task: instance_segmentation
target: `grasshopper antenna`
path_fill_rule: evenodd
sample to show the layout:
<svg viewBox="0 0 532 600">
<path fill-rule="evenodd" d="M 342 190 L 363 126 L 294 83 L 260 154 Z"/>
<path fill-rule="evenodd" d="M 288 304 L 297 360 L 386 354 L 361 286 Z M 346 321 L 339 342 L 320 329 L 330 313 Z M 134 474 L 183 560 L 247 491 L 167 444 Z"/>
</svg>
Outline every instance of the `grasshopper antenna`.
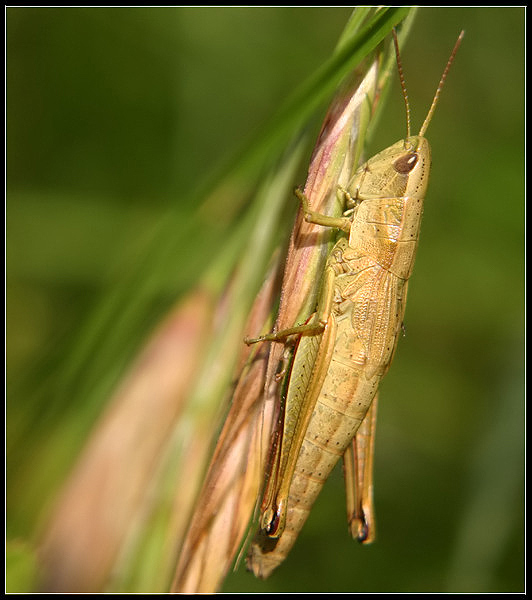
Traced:
<svg viewBox="0 0 532 600">
<path fill-rule="evenodd" d="M 462 30 L 458 37 L 444 70 L 437 88 L 431 105 L 427 115 L 418 135 L 419 137 L 423 137 L 427 129 L 432 117 L 448 72 L 457 52 L 465 32 Z"/>
<path fill-rule="evenodd" d="M 394 43 L 397 63 L 400 81 L 401 86 L 406 109 L 407 129 L 406 140 L 410 137 L 411 128 L 410 119 L 410 109 L 407 91 L 403 73 L 402 64 L 400 54 L 398 41 L 397 34 L 395 28 L 393 28 L 392 32 Z"/>
</svg>

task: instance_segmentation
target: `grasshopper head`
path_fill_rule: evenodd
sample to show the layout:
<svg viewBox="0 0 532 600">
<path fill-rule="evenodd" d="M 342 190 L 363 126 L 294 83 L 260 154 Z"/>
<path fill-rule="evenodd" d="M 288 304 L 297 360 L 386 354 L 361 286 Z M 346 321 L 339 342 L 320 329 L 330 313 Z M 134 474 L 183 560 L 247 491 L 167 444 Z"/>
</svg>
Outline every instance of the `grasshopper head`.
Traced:
<svg viewBox="0 0 532 600">
<path fill-rule="evenodd" d="M 417 136 L 410 135 L 410 112 L 407 92 L 403 74 L 396 31 L 393 29 L 393 34 L 400 80 L 406 109 L 407 133 L 406 138 L 391 146 L 373 157 L 357 171 L 349 188 L 350 196 L 356 200 L 374 197 L 388 198 L 401 197 L 411 197 L 424 198 L 428 184 L 431 162 L 430 146 L 425 137 L 425 133 L 431 120 L 449 69 L 453 61 L 464 34 L 463 30 L 459 35 L 442 75 L 429 110 Z"/>
<path fill-rule="evenodd" d="M 426 138 L 418 136 L 411 136 L 403 140 L 401 140 L 372 157 L 358 169 L 349 187 L 349 191 L 353 198 L 362 200 L 374 197 L 391 198 L 408 196 L 425 197 L 430 171 L 431 159 L 430 146 Z"/>
<path fill-rule="evenodd" d="M 391 164 L 392 168 L 400 176 L 404 176 L 404 193 L 401 195 L 424 198 L 426 193 L 430 173 L 431 163 L 431 152 L 429 143 L 425 137 L 417 136 L 410 136 L 405 140 L 398 142 L 392 147 L 398 156 L 393 158 Z"/>
</svg>

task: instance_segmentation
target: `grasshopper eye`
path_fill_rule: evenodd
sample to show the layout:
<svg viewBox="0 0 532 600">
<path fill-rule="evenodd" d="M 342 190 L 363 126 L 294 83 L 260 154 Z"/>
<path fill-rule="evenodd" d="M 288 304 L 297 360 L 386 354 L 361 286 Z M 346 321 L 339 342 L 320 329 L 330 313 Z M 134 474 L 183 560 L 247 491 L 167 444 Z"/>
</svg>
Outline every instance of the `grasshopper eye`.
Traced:
<svg viewBox="0 0 532 600">
<path fill-rule="evenodd" d="M 419 157 L 417 153 L 412 152 L 404 155 L 397 159 L 394 164 L 394 168 L 398 173 L 403 174 L 407 174 L 413 169 L 417 162 Z"/>
</svg>

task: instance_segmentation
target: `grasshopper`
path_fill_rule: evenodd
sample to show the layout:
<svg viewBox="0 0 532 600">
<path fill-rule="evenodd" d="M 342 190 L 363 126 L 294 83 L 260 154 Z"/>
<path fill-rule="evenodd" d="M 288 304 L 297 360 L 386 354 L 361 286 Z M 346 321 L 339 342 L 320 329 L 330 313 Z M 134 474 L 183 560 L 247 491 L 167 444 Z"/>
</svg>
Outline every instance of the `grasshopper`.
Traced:
<svg viewBox="0 0 532 600">
<path fill-rule="evenodd" d="M 347 186 L 338 190 L 345 207 L 343 216 L 335 218 L 312 211 L 304 194 L 296 190 L 306 221 L 320 226 L 339 229 L 340 236 L 330 253 L 325 267 L 317 309 L 306 323 L 246 341 L 252 343 L 263 341 L 283 342 L 296 336 L 294 355 L 283 396 L 276 438 L 272 448 L 269 476 L 262 502 L 259 532 L 252 543 L 248 557 L 248 567 L 259 577 L 267 577 L 284 559 L 297 537 L 322 486 L 340 457 L 345 456 L 346 480 L 354 485 L 355 493 L 349 499 L 351 532 L 362 542 L 372 541 L 374 534 L 371 473 L 377 391 L 380 381 L 389 369 L 403 325 L 408 284 L 416 256 L 424 201 L 431 167 L 430 147 L 425 135 L 446 77 L 464 33 L 460 34 L 446 65 L 427 115 L 418 135 L 410 135 L 410 114 L 396 34 L 394 38 L 400 80 L 406 107 L 407 136 L 371 158 L 356 171 Z"/>
</svg>

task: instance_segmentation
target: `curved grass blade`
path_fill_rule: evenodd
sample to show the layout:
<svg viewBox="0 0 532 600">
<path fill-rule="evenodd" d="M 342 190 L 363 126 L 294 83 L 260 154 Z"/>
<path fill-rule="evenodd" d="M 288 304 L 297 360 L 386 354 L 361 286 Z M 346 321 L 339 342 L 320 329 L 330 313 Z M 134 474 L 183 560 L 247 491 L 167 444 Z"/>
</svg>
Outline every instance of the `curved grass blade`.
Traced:
<svg viewBox="0 0 532 600">
<path fill-rule="evenodd" d="M 171 212 L 161 223 L 159 240 L 154 244 L 135 274 L 128 278 L 94 314 L 88 324 L 85 338 L 72 355 L 55 387 L 58 395 L 92 398 L 90 405 L 94 411 L 110 389 L 118 371 L 117 362 L 124 337 L 131 337 L 131 331 L 139 331 L 131 324 L 146 321 L 141 317 L 157 296 L 168 289 L 168 267 L 176 250 L 176 240 L 185 246 L 197 247 L 195 240 L 214 200 L 206 200 L 199 208 L 190 222 L 178 223 Z M 218 358 L 236 356 L 235 340 L 239 340 L 248 306 L 258 286 L 265 264 L 265 260 L 277 238 L 278 226 L 256 228 L 251 224 L 260 222 L 262 214 L 273 225 L 275 212 L 263 197 L 250 205 L 245 218 L 225 242 L 224 251 L 206 271 L 202 285 L 207 291 L 213 306 L 222 298 L 226 306 L 231 305 L 230 314 L 235 317 L 224 329 L 218 342 L 210 344 L 203 366 L 204 373 L 212 373 L 212 365 L 216 365 Z M 268 154 L 269 162 L 287 137 L 289 130 L 307 117 L 323 96 L 322 84 L 326 87 L 341 77 L 350 63 L 347 51 L 343 50 L 340 57 L 318 73 L 273 121 L 268 134 L 264 133 L 239 162 L 210 190 L 212 199 L 223 186 L 230 186 L 230 182 L 241 172 L 257 173 L 257 164 L 266 148 L 274 141 Z M 217 383 L 203 376 L 201 367 L 195 372 L 198 377 L 196 391 L 187 395 L 187 410 L 179 415 L 186 419 L 196 414 L 215 415 L 227 386 L 235 359 L 230 359 Z M 363 31 L 363 49 L 377 44 L 385 28 L 404 16 L 404 11 L 394 9 L 382 14 L 370 21 Z M 241 277 L 238 291 L 223 299 L 223 290 L 236 272 Z M 261 250 L 248 255 L 248 266 L 241 264 L 242 250 L 252 238 L 254 250 Z M 207 243 L 195 257 L 200 263 L 210 247 Z M 132 296 L 129 292 L 141 278 L 143 285 L 139 288 L 141 292 Z M 146 516 L 132 517 L 133 523 L 147 524 Z M 102 574 L 95 578 L 89 587 L 105 579 L 106 566 Z M 242 198 L 237 196 L 231 210 L 236 214 Z M 118 554 L 132 556 L 131 551 L 121 550 Z M 142 501 L 139 505 L 141 516 L 146 509 Z M 207 403 L 207 397 L 215 398 L 213 406 Z M 267 206 L 269 212 L 261 214 L 261 207 Z M 282 198 L 282 191 L 270 189 L 278 195 Z M 164 467 L 158 467 L 153 473 L 164 471 Z M 156 579 L 164 583 L 164 576 L 159 575 Z M 125 306 L 123 301 L 126 295 L 130 301 Z M 83 365 L 83 375 L 79 377 L 80 366 Z M 205 388 L 205 381 L 209 381 L 209 392 Z M 155 459 L 163 462 L 167 459 L 162 456 Z M 118 575 L 116 581 L 126 581 Z M 199 189 L 198 198 L 203 194 Z"/>
</svg>

